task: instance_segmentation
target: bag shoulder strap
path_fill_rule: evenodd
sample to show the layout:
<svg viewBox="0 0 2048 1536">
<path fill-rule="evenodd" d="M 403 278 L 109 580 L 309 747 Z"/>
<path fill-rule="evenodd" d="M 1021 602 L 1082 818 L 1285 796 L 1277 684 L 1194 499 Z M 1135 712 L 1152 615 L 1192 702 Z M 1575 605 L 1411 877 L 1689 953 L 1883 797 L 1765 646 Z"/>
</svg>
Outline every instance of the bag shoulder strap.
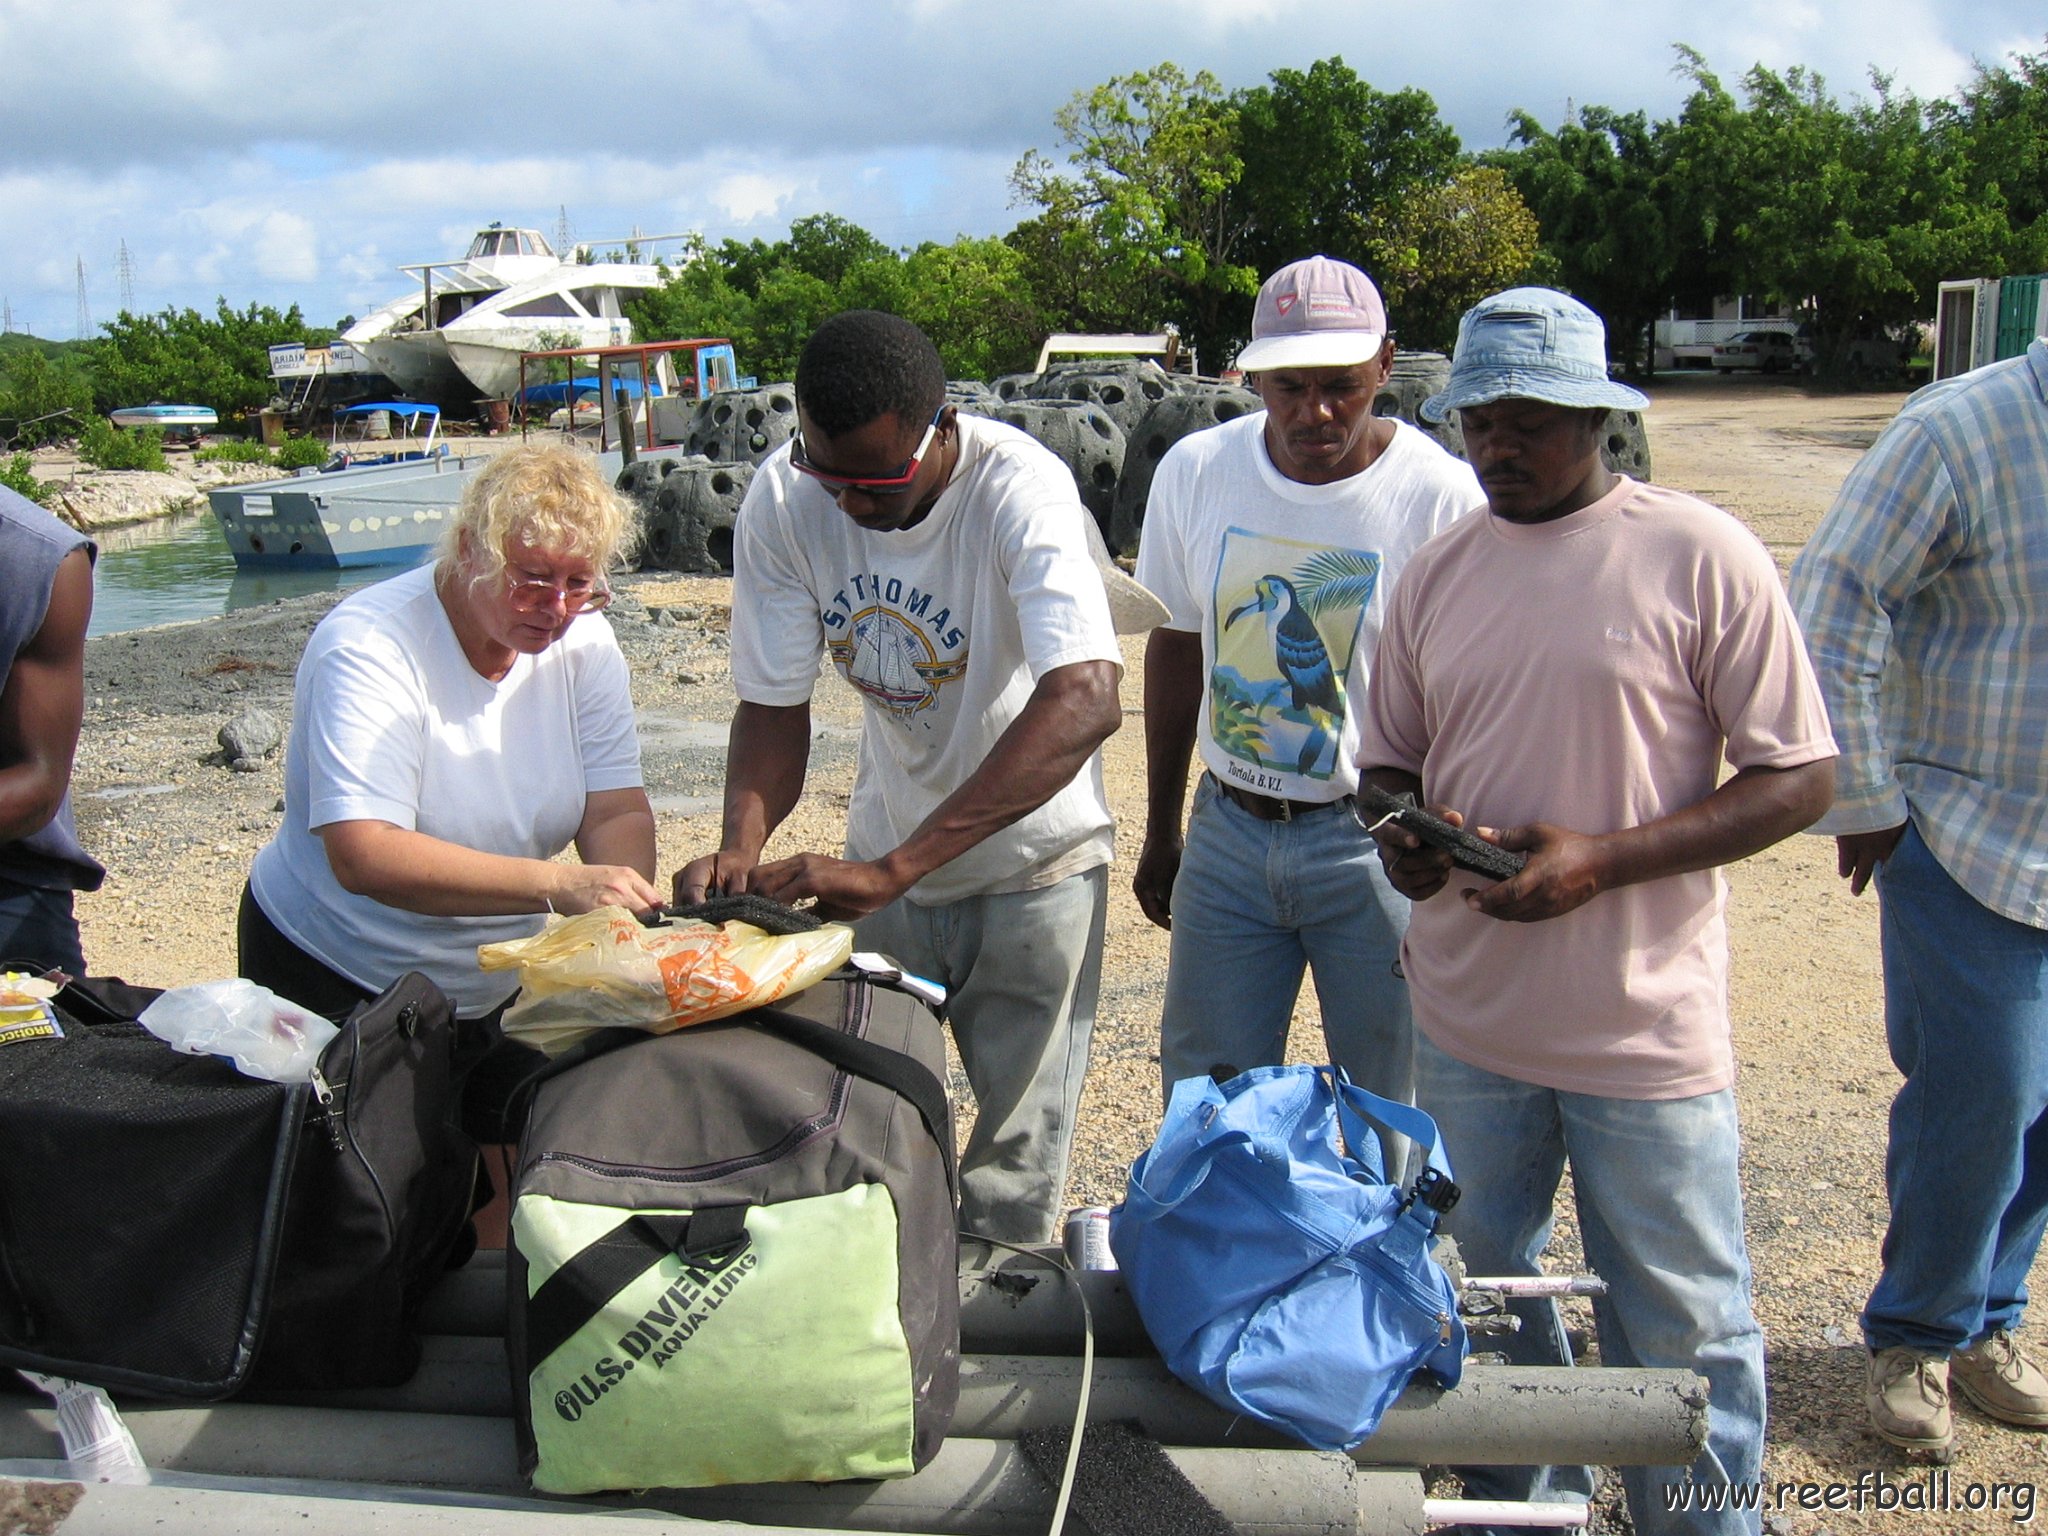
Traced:
<svg viewBox="0 0 2048 1536">
<path fill-rule="evenodd" d="M 742 1021 L 803 1048 L 836 1067 L 888 1089 L 913 1106 L 939 1147 L 956 1204 L 959 1196 L 958 1175 L 953 1148 L 951 1107 L 947 1092 L 936 1075 L 912 1056 L 776 1008 L 765 1008 L 744 1016 Z"/>
<path fill-rule="evenodd" d="M 529 1360 L 537 1364 L 549 1358 L 639 1276 L 673 1253 L 700 1277 L 720 1271 L 746 1251 L 752 1240 L 744 1224 L 749 1205 L 706 1208 L 686 1215 L 636 1214 L 584 1248 L 549 1276 L 527 1303 L 525 1319 Z"/>
</svg>

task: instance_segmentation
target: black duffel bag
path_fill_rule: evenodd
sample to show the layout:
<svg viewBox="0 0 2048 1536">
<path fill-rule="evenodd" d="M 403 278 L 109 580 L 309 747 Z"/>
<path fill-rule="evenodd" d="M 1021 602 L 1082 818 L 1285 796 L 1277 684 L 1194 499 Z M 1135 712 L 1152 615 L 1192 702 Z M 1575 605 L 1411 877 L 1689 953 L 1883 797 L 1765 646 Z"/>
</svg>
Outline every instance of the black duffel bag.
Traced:
<svg viewBox="0 0 2048 1536">
<path fill-rule="evenodd" d="M 315 1084 L 282 1084 L 244 1077 L 223 1060 L 179 1054 L 133 1021 L 159 992 L 99 979 L 71 983 L 54 1002 L 65 1036 L 0 1046 L 0 1363 L 162 1397 L 217 1399 L 247 1387 L 286 1389 L 397 1385 L 417 1369 L 419 1306 L 466 1229 L 478 1152 L 458 1125 L 452 1008 L 438 987 L 415 972 L 354 1011 L 321 1055 Z"/>
</svg>

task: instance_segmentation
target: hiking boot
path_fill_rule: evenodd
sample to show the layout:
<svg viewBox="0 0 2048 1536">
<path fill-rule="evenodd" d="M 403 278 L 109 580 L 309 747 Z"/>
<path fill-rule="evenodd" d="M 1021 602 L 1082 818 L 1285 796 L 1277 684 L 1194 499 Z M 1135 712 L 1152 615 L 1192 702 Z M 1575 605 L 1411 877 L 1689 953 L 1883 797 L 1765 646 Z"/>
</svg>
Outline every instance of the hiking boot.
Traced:
<svg viewBox="0 0 2048 1536">
<path fill-rule="evenodd" d="M 1951 1361 L 1951 1380 L 1969 1402 L 1992 1417 L 2012 1425 L 2035 1427 L 2048 1426 L 2048 1377 L 2019 1351 L 2010 1333 L 2000 1328 L 1969 1349 L 1958 1352 Z"/>
<path fill-rule="evenodd" d="M 1944 1357 L 1903 1346 L 1881 1349 L 1868 1356 L 1865 1400 L 1874 1429 L 1884 1440 L 1904 1449 L 1941 1453 L 1953 1444 L 1953 1422 L 1949 1399 L 1949 1362 Z"/>
</svg>

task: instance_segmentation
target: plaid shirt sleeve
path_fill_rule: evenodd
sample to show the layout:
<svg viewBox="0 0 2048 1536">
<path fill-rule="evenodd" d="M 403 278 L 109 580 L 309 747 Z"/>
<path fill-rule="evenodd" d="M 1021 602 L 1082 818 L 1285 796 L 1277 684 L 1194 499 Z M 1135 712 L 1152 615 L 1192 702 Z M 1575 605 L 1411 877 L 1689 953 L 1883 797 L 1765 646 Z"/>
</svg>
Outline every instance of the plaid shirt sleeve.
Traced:
<svg viewBox="0 0 2048 1536">
<path fill-rule="evenodd" d="M 1907 820 L 1907 803 L 1881 726 L 1881 702 L 1895 619 L 1911 599 L 1952 561 L 1962 542 L 1961 513 L 1953 484 L 1938 448 L 1917 421 L 1896 420 L 1848 476 L 1834 504 L 1793 566 L 1791 592 L 1840 750 L 1834 806 L 1812 830 L 1833 835 L 1882 830 Z"/>
<path fill-rule="evenodd" d="M 1985 907 L 2017 921 L 2048 929 L 2048 630 L 2048 340 L 2036 340 L 2024 356 L 1986 366 L 1917 394 L 1856 467 L 1793 570 L 1792 592 L 1842 753 L 1835 806 L 1814 830 L 1839 835 L 1896 827 L 1910 816 L 1944 870 Z"/>
</svg>

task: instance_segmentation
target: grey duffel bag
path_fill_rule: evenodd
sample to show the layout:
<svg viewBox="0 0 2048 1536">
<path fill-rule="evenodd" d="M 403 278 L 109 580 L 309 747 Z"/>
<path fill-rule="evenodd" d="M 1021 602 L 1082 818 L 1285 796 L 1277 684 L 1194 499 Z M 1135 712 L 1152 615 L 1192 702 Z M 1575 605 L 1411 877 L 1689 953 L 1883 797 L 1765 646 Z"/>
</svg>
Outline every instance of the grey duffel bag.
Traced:
<svg viewBox="0 0 2048 1536">
<path fill-rule="evenodd" d="M 847 970 L 774 1008 L 656 1036 L 611 1031 L 562 1058 L 536 1090 L 520 1154 L 508 1253 L 508 1342 L 522 1466 L 539 1490 L 558 1492 L 907 1476 L 936 1454 L 952 1417 L 958 1390 L 956 1175 L 940 1022 L 924 1003 L 880 978 Z"/>
</svg>

